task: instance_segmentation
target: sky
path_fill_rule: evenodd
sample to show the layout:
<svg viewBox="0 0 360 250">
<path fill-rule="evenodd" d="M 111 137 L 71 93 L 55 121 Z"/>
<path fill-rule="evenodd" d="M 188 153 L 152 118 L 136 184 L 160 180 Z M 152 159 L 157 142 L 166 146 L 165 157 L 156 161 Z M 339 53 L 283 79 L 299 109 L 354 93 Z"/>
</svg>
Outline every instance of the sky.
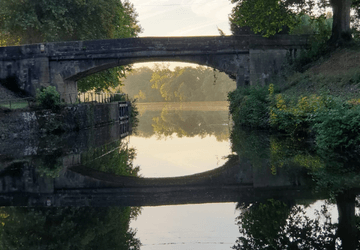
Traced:
<svg viewBox="0 0 360 250">
<path fill-rule="evenodd" d="M 228 0 L 128 0 L 133 4 L 138 15 L 138 21 L 144 31 L 138 37 L 181 36 L 215 36 L 219 35 L 218 27 L 227 35 L 231 35 L 228 17 L 234 5 Z M 197 66 L 192 64 L 176 62 L 167 63 L 170 69 L 174 69 L 177 66 L 183 67 L 190 66 Z M 155 63 L 138 63 L 133 65 L 134 68 L 145 67 L 153 67 Z"/>
<path fill-rule="evenodd" d="M 163 36 L 194 36 L 219 35 L 217 27 L 224 31 L 226 35 L 230 35 L 230 29 L 228 17 L 231 12 L 232 6 L 230 0 L 128 0 L 133 3 L 138 16 L 138 20 L 143 29 L 143 33 L 140 34 L 140 37 Z"/>
</svg>

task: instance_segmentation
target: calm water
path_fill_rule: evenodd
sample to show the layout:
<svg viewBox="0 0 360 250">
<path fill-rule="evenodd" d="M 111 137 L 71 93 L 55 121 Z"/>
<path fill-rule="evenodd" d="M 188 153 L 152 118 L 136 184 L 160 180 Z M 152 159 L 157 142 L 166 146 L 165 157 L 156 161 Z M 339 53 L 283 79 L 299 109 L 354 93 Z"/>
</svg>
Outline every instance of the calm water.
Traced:
<svg viewBox="0 0 360 250">
<path fill-rule="evenodd" d="M 359 176 L 356 170 L 357 164 L 350 155 L 342 157 L 322 155 L 313 148 L 314 144 L 309 140 L 295 140 L 282 135 L 232 128 L 226 102 L 207 103 L 139 104 L 139 125 L 133 135 L 121 139 L 116 125 L 76 133 L 8 142 L 0 141 L 0 244 L 2 249 L 232 249 L 330 249 L 358 249 L 359 229 L 357 202 Z M 339 172 L 336 167 L 342 165 L 347 167 Z"/>
<path fill-rule="evenodd" d="M 231 154 L 229 135 L 230 131 L 227 102 L 205 102 L 191 103 L 158 103 L 138 104 L 139 110 L 139 126 L 135 134 L 129 138 L 129 147 L 136 148 L 138 154 L 133 164 L 141 166 L 140 175 L 144 177 L 166 177 L 181 176 L 204 172 L 221 166 L 227 161 L 224 158 Z"/>
</svg>

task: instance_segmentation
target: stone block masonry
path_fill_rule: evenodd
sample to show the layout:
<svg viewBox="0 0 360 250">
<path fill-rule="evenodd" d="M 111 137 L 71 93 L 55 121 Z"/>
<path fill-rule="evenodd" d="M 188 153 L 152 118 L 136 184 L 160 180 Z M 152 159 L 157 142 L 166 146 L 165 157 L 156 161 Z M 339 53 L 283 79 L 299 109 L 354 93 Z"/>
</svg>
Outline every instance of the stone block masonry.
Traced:
<svg viewBox="0 0 360 250">
<path fill-rule="evenodd" d="M 77 90 L 77 81 L 82 78 L 113 67 L 142 62 L 175 61 L 193 63 L 212 67 L 229 75 L 232 79 L 236 79 L 237 86 L 263 84 L 270 75 L 280 70 L 288 51 L 305 49 L 308 45 L 307 36 L 277 35 L 271 38 L 266 38 L 256 35 L 243 35 L 237 36 L 189 37 L 159 37 L 137 38 L 65 42 L 6 47 L 0 47 L 0 81 L 7 82 L 11 80 L 16 87 L 33 96 L 37 88 L 50 86 L 55 86 L 63 99 L 67 102 L 75 101 Z"/>
<path fill-rule="evenodd" d="M 60 112 L 55 113 L 50 110 L 26 111 L 14 111 L 8 112 L 4 111 L 0 111 L 0 143 L 6 141 L 10 142 L 15 139 L 27 139 L 48 134 L 82 130 L 85 129 L 102 126 L 108 124 L 119 122 L 119 113 L 118 102 L 113 103 L 103 104 L 86 104 L 70 105 L 62 108 Z"/>
</svg>

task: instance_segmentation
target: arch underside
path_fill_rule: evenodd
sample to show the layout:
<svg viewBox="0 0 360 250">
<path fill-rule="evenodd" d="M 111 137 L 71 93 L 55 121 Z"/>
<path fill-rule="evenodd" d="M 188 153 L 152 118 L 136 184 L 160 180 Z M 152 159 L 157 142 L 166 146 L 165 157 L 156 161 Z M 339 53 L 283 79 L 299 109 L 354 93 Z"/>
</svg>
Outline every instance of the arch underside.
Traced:
<svg viewBox="0 0 360 250">
<path fill-rule="evenodd" d="M 209 54 L 201 55 L 175 56 L 153 56 L 133 58 L 110 59 L 80 60 L 76 61 L 76 65 L 72 65 L 72 68 L 67 67 L 67 69 L 62 71 L 63 79 L 67 81 L 75 81 L 98 72 L 118 66 L 123 66 L 136 63 L 157 62 L 181 62 L 198 64 L 199 65 L 211 67 L 227 74 L 231 78 L 235 80 L 240 71 L 245 75 L 248 70 L 247 62 L 248 58 L 248 53 L 243 54 L 221 54 L 213 55 Z"/>
</svg>

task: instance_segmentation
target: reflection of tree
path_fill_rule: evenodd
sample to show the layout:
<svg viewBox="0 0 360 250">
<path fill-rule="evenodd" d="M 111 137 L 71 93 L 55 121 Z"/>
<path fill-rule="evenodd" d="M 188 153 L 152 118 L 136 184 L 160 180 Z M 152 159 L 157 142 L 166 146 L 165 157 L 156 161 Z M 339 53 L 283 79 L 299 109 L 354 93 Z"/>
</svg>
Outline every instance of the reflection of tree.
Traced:
<svg viewBox="0 0 360 250">
<path fill-rule="evenodd" d="M 183 110 L 175 110 L 171 109 L 171 103 L 169 106 L 165 106 L 161 111 L 145 111 L 139 118 L 140 121 L 137 130 L 137 135 L 146 138 L 156 135 L 159 137 L 168 137 L 175 134 L 179 137 L 193 137 L 198 136 L 202 137 L 209 136 L 215 136 L 218 141 L 224 141 L 229 139 L 229 129 L 226 125 L 229 119 L 227 111 L 201 111 L 197 110 L 193 111 Z"/>
<path fill-rule="evenodd" d="M 9 249 L 13 250 L 18 249 L 55 249 L 59 250 L 64 249 L 140 249 L 140 241 L 135 238 L 135 231 L 129 228 L 130 220 L 135 218 L 140 212 L 139 208 L 121 207 L 93 208 L 89 207 L 45 208 L 35 208 L 7 207 L 0 209 L 0 239 L 1 249 Z"/>
<path fill-rule="evenodd" d="M 250 160 L 253 166 L 265 166 L 271 168 L 272 174 L 277 175 L 280 168 L 290 171 L 303 168 L 311 178 L 317 191 L 328 195 L 331 202 L 336 202 L 339 216 L 339 224 L 328 223 L 329 217 L 324 211 L 317 214 L 316 220 L 306 217 L 302 207 L 298 206 L 289 207 L 287 219 L 280 217 L 286 215 L 281 202 L 267 201 L 266 203 L 253 205 L 239 217 L 240 232 L 245 235 L 238 239 L 235 249 L 349 249 L 354 250 L 359 247 L 360 231 L 360 219 L 355 213 L 355 190 L 359 189 L 360 177 L 359 167 L 360 158 L 357 150 L 347 150 L 337 151 L 324 147 L 320 150 L 315 143 L 286 136 L 278 136 L 261 132 L 235 129 L 230 137 L 233 144 L 233 151 L 237 152 L 240 157 Z M 321 217 L 325 219 L 325 223 L 321 224 Z"/>
<path fill-rule="evenodd" d="M 260 131 L 246 129 L 239 128 L 241 127 L 235 126 L 231 132 L 230 138 L 232 145 L 232 151 L 237 153 L 240 158 L 245 158 L 249 160 L 253 166 L 257 167 L 261 167 L 264 161 L 268 163 L 270 155 L 269 142 L 270 138 L 269 137 L 269 133 Z"/>
<path fill-rule="evenodd" d="M 221 112 L 217 111 L 208 111 L 204 112 L 198 111 L 184 111 L 178 110 L 170 111 L 164 108 L 159 116 L 153 118 L 153 122 L 152 126 L 154 131 L 156 135 L 160 137 L 162 136 L 167 137 L 175 134 L 179 137 L 191 137 L 198 136 L 202 137 L 214 135 L 218 141 L 221 141 L 228 138 L 228 127 L 223 125 L 227 120 Z"/>
<path fill-rule="evenodd" d="M 238 223 L 241 235 L 238 239 L 232 249 L 340 249 L 336 240 L 337 236 L 336 231 L 336 225 L 331 222 L 331 217 L 326 205 L 322 207 L 321 211 L 316 211 L 314 220 L 309 218 L 306 214 L 304 207 L 299 205 L 289 206 L 280 201 L 273 200 L 269 200 L 264 203 L 256 204 L 251 206 L 238 217 Z"/>
<path fill-rule="evenodd" d="M 133 167 L 133 161 L 136 156 L 135 148 L 128 148 L 126 143 L 120 140 L 89 150 L 81 155 L 81 159 L 82 165 L 86 166 L 90 168 L 104 172 L 111 173 L 118 175 L 127 176 L 137 176 L 139 170 L 139 166 Z"/>
</svg>

